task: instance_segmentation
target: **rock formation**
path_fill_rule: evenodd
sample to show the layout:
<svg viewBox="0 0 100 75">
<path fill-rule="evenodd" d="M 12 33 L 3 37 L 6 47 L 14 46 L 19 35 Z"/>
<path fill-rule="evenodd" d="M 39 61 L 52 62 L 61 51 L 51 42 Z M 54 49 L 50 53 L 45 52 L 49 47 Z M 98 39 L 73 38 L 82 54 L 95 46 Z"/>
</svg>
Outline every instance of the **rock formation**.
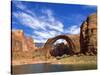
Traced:
<svg viewBox="0 0 100 75">
<path fill-rule="evenodd" d="M 75 54 L 79 53 L 80 51 L 80 35 L 78 34 L 72 34 L 74 35 L 70 34 L 72 35 L 67 35 L 72 41 L 75 46 L 75 49 L 73 50 Z"/>
<path fill-rule="evenodd" d="M 31 38 L 33 37 L 28 37 L 27 39 L 26 37 L 26 42 L 29 50 L 31 50 L 35 48 L 35 44 L 33 39 Z"/>
<path fill-rule="evenodd" d="M 73 50 L 71 50 L 70 51 L 70 47 L 67 46 L 69 46 L 67 40 L 66 42 L 58 43 L 55 45 L 54 46 L 52 50 L 50 52 L 52 56 L 61 56 L 65 54 L 69 55 L 73 52 L 72 51 L 74 52 L 74 54 L 78 54 L 80 52 L 80 48 L 79 35 L 78 34 L 76 35 L 66 35 L 64 36 L 68 36 L 73 44 L 74 44 L 74 46 Z M 62 37 L 62 39 L 63 39 L 63 38 Z M 66 37 L 66 39 L 67 39 L 67 38 Z"/>
<path fill-rule="evenodd" d="M 69 48 L 67 44 L 61 43 L 56 43 L 58 44 L 54 45 L 54 47 L 50 52 L 51 55 L 54 56 L 61 56 L 65 54 L 70 55 L 72 52 Z"/>
<path fill-rule="evenodd" d="M 82 53 L 90 55 L 96 54 L 97 52 L 97 14 L 93 13 L 95 14 L 90 15 L 86 20 L 86 22 L 85 20 L 81 26 L 80 31 L 80 39 L 81 53 Z"/>
<path fill-rule="evenodd" d="M 23 30 L 15 30 L 17 31 L 12 31 L 12 50 L 17 51 L 29 51 L 35 49 L 35 44 L 32 38 L 30 37 L 25 37 Z"/>
<path fill-rule="evenodd" d="M 69 55 L 73 55 L 74 54 L 75 46 L 72 40 L 66 35 L 59 35 L 52 38 L 49 38 L 46 43 L 45 42 L 44 48 L 47 52 L 46 51 L 47 56 L 46 54 L 47 57 L 50 56 L 50 50 L 51 52 L 53 50 L 53 46 L 56 41 L 60 39 L 62 39 L 66 40 L 66 41 L 68 44 L 67 43 L 68 49 L 70 53 Z M 61 51 L 60 49 L 59 51 Z M 61 48 L 62 48 L 62 47 L 61 46 Z M 63 50 L 62 51 L 63 53 Z M 58 52 L 58 51 L 57 50 L 57 52 Z M 67 53 L 66 52 L 66 54 L 67 54 Z"/>
</svg>

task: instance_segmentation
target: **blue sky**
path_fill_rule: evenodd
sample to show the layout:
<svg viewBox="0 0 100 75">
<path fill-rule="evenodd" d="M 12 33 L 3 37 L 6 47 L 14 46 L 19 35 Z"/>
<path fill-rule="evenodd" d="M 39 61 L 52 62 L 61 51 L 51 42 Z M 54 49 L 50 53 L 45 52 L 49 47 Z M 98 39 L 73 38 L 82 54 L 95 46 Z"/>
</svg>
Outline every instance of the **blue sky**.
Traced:
<svg viewBox="0 0 100 75">
<path fill-rule="evenodd" d="M 38 2 L 18 1 L 13 1 L 12 4 L 12 29 L 13 31 L 18 29 L 22 29 L 24 32 L 25 36 L 31 36 L 34 40 L 36 42 L 44 42 L 49 38 L 53 37 L 57 35 L 64 34 L 79 34 L 80 32 L 80 26 L 85 19 L 86 21 L 87 16 L 88 16 L 93 13 L 96 13 L 97 11 L 97 7 L 95 6 L 85 5 L 81 5 L 65 4 L 49 3 Z"/>
</svg>

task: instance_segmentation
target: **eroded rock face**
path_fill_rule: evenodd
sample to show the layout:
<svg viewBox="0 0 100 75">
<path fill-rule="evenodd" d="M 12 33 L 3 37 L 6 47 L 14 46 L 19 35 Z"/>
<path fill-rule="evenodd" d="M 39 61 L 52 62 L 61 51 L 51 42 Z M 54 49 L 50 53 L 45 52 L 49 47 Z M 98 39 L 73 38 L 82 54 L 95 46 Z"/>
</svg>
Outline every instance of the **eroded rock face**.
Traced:
<svg viewBox="0 0 100 75">
<path fill-rule="evenodd" d="M 28 37 L 27 39 L 26 37 L 26 42 L 29 50 L 32 50 L 36 48 L 35 46 L 34 39 L 33 41 L 32 37 Z"/>
<path fill-rule="evenodd" d="M 78 34 L 72 34 L 74 35 L 70 34 L 72 35 L 66 35 L 69 36 L 70 40 L 71 39 L 75 46 L 75 49 L 73 50 L 75 54 L 79 53 L 80 51 L 80 35 Z"/>
<path fill-rule="evenodd" d="M 36 49 L 35 48 L 35 44 L 32 38 L 30 37 L 25 37 L 24 34 L 23 30 L 15 30 L 17 31 L 12 31 L 12 50 L 17 51 L 28 51 Z"/>
<path fill-rule="evenodd" d="M 86 21 L 85 20 L 81 26 L 80 31 L 80 40 L 81 52 L 85 54 L 89 54 L 90 55 L 91 54 L 92 55 L 97 53 L 97 14 L 93 14 L 89 16 Z"/>
</svg>

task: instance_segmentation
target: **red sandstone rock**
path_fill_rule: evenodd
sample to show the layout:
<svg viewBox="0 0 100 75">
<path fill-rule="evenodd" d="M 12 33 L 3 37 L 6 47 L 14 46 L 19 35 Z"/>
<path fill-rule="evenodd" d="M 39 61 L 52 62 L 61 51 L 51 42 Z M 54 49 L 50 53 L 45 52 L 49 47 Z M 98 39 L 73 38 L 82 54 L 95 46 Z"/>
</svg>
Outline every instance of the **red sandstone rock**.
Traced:
<svg viewBox="0 0 100 75">
<path fill-rule="evenodd" d="M 81 26 L 80 31 L 80 42 L 81 48 L 81 52 L 85 54 L 96 54 L 97 52 L 97 14 L 93 14 L 89 16 L 86 21 L 85 20 Z"/>
<path fill-rule="evenodd" d="M 30 36 L 29 38 L 25 37 L 23 30 L 15 30 L 17 31 L 12 31 L 12 50 L 19 51 L 27 51 L 34 50 L 35 49 L 35 45 L 34 41 Z"/>
</svg>

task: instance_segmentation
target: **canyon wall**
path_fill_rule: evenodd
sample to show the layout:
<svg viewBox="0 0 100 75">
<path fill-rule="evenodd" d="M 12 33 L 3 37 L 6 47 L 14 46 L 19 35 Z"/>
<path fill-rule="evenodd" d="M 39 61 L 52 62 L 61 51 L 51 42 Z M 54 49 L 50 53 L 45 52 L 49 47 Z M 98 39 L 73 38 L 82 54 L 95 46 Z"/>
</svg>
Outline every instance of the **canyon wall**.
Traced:
<svg viewBox="0 0 100 75">
<path fill-rule="evenodd" d="M 12 50 L 17 51 L 26 51 L 35 50 L 36 47 L 35 46 L 34 39 L 33 41 L 32 37 L 26 37 L 24 34 L 23 30 L 15 30 L 17 31 L 12 31 Z"/>
<path fill-rule="evenodd" d="M 97 53 L 97 14 L 93 13 L 95 14 L 91 14 L 86 20 L 86 22 L 85 20 L 81 26 L 80 31 L 80 43 L 81 49 L 81 53 L 92 55 Z"/>
</svg>

